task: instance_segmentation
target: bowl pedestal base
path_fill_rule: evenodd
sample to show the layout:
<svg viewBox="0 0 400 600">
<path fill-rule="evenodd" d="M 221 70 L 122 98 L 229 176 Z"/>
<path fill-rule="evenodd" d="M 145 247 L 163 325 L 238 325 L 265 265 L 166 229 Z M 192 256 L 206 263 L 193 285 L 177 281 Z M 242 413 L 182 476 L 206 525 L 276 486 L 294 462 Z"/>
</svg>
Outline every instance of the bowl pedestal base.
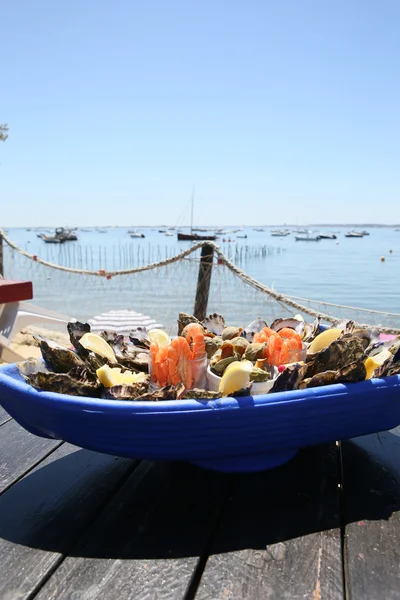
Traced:
<svg viewBox="0 0 400 600">
<path fill-rule="evenodd" d="M 242 457 L 212 458 L 203 460 L 189 461 L 195 465 L 210 470 L 221 472 L 240 472 L 244 473 L 261 471 L 280 466 L 292 459 L 297 453 L 299 449 L 292 449 L 280 452 L 265 454 L 250 455 Z"/>
</svg>

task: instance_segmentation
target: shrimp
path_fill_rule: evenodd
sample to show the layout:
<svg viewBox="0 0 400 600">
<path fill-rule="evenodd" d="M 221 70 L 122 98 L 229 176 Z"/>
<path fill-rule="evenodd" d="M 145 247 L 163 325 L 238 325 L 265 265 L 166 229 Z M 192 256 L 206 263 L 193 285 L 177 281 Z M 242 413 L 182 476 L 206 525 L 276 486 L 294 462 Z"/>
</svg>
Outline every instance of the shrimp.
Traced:
<svg viewBox="0 0 400 600">
<path fill-rule="evenodd" d="M 280 363 L 280 358 L 283 342 L 282 338 L 279 336 L 270 336 L 267 347 L 265 353 L 265 357 L 271 365 L 278 366 Z"/>
<path fill-rule="evenodd" d="M 169 380 L 172 385 L 177 385 L 180 381 L 185 385 L 186 389 L 190 389 L 192 384 L 191 367 L 190 363 L 191 357 L 191 351 L 188 342 L 181 336 L 176 336 L 171 342 L 168 348 L 168 356 L 167 360 L 168 364 L 168 372 Z"/>
<path fill-rule="evenodd" d="M 280 337 L 278 333 L 271 329 L 267 327 L 265 327 L 259 332 L 254 334 L 253 341 L 255 343 L 257 342 L 261 343 L 268 342 L 271 336 L 272 337 L 276 337 L 276 338 Z"/>
<path fill-rule="evenodd" d="M 293 357 L 297 355 L 298 349 L 297 340 L 294 338 L 286 338 L 283 342 L 278 364 L 286 364 L 292 361 Z"/>
<path fill-rule="evenodd" d="M 191 359 L 194 360 L 201 358 L 203 358 L 206 352 L 204 334 L 204 330 L 202 326 L 198 323 L 189 323 L 185 328 L 183 333 L 185 338 L 189 345 L 191 352 Z"/>
<path fill-rule="evenodd" d="M 279 331 L 279 335 L 283 338 L 286 339 L 291 339 L 295 340 L 297 345 L 297 349 L 300 350 L 302 349 L 302 341 L 300 336 L 294 329 L 288 328 L 283 328 Z"/>
<path fill-rule="evenodd" d="M 165 346 L 161 346 L 158 351 L 155 360 L 157 376 L 158 382 L 162 387 L 168 385 L 168 360 L 167 362 L 168 354 L 168 348 Z"/>
<path fill-rule="evenodd" d="M 158 379 L 158 373 L 156 361 L 156 357 L 159 350 L 159 346 L 156 342 L 152 342 L 150 345 L 151 370 L 152 372 L 151 376 L 151 380 L 155 383 L 157 383 Z"/>
</svg>

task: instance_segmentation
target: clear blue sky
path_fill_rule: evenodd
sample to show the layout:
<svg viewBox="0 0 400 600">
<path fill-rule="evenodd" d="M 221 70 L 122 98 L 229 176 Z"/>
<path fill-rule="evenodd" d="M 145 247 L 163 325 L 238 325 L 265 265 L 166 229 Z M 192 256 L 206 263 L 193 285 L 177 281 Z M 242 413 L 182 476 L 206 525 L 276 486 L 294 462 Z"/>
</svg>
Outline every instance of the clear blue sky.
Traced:
<svg viewBox="0 0 400 600">
<path fill-rule="evenodd" d="M 1 0 L 0 9 L 2 28 L 0 39 L 1 72 L 0 121 L 10 124 L 9 140 L 0 146 L 0 208 L 2 225 L 127 224 L 176 224 L 184 212 L 188 223 L 192 184 L 195 188 L 195 219 L 198 224 L 225 224 L 345 222 L 400 222 L 400 76 L 400 2 L 396 0 L 274 0 L 17 0 Z"/>
</svg>

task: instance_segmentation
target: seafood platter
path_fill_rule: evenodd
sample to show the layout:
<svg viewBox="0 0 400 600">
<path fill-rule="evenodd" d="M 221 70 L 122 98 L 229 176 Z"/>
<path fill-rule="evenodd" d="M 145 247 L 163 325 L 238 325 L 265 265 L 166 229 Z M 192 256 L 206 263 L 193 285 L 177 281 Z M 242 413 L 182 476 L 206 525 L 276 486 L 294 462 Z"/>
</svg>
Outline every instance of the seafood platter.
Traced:
<svg viewBox="0 0 400 600">
<path fill-rule="evenodd" d="M 280 465 L 293 457 L 300 448 L 390 429 L 400 424 L 400 336 L 383 342 L 377 330 L 359 328 L 350 320 L 328 328 L 318 320 L 310 324 L 300 316 L 278 319 L 269 324 L 259 318 L 244 326 L 228 325 L 221 315 L 213 314 L 200 321 L 186 313 L 179 313 L 177 335 L 171 337 L 162 329 L 136 328 L 126 337 L 111 331 L 94 334 L 87 323 L 69 322 L 68 329 L 71 345 L 66 348 L 37 336 L 43 358 L 0 367 L 0 404 L 22 426 L 35 435 L 67 441 L 80 447 L 114 455 L 134 458 L 184 460 L 206 468 L 222 471 L 256 471 Z"/>
</svg>

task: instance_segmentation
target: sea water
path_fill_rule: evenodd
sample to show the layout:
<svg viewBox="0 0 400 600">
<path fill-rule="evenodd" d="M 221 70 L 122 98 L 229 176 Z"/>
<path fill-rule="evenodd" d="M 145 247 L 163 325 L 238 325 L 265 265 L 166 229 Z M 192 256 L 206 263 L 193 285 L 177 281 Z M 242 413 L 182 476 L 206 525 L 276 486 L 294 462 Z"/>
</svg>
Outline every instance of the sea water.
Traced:
<svg viewBox="0 0 400 600">
<path fill-rule="evenodd" d="M 282 237 L 271 236 L 272 227 L 263 227 L 264 231 L 257 231 L 252 227 L 244 227 L 236 234 L 230 233 L 231 227 L 216 242 L 221 248 L 239 267 L 253 278 L 282 294 L 330 303 L 357 307 L 388 313 L 400 313 L 400 232 L 390 227 L 369 227 L 370 235 L 359 238 L 345 238 L 348 227 L 327 227 L 313 228 L 312 234 L 335 232 L 337 239 L 324 239 L 317 242 L 296 241 L 293 227 L 290 235 Z M 188 276 L 178 266 L 164 278 L 160 276 L 160 270 L 151 271 L 130 281 L 116 277 L 107 283 L 103 278 L 84 278 L 84 284 L 75 281 L 69 275 L 42 267 L 40 273 L 34 262 L 9 253 L 6 246 L 4 263 L 5 278 L 32 279 L 34 283 L 34 302 L 81 319 L 86 319 L 100 312 L 117 308 L 129 308 L 140 311 L 170 323 L 175 319 L 180 309 L 190 313 L 195 295 L 198 263 L 194 265 Z M 169 237 L 158 231 L 162 227 L 136 228 L 145 234 L 145 238 L 130 238 L 127 228 L 101 228 L 102 234 L 94 227 L 87 231 L 77 230 L 78 241 L 57 245 L 48 245 L 37 237 L 38 230 L 8 229 L 8 235 L 11 240 L 30 253 L 52 262 L 82 269 L 109 270 L 133 266 L 170 257 L 190 247 L 192 242 L 178 242 L 176 233 Z M 211 291 L 212 303 L 209 309 L 218 311 L 218 298 L 231 319 L 241 323 L 263 307 L 255 306 L 253 312 L 249 304 L 254 303 L 254 293 L 247 296 L 240 288 L 241 282 L 217 275 L 214 268 L 213 279 L 216 289 Z M 400 327 L 400 318 L 392 317 L 393 326 Z M 264 256 L 260 248 L 268 249 Z M 242 260 L 238 262 L 241 249 Z"/>
</svg>

